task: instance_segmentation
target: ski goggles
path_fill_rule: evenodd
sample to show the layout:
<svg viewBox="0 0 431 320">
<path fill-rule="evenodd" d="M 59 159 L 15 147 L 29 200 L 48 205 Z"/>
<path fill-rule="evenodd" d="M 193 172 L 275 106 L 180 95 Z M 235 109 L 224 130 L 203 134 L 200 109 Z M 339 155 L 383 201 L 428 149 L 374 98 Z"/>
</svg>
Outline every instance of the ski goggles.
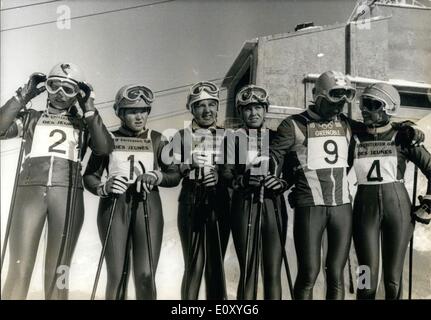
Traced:
<svg viewBox="0 0 431 320">
<path fill-rule="evenodd" d="M 55 77 L 51 77 L 46 80 L 45 85 L 47 91 L 51 94 L 55 94 L 59 92 L 61 90 L 64 94 L 66 96 L 70 98 L 72 98 L 76 96 L 80 90 L 79 87 L 75 81 L 65 78 Z"/>
<path fill-rule="evenodd" d="M 214 83 L 207 81 L 202 81 L 204 82 L 199 82 L 192 86 L 190 90 L 190 95 L 193 96 L 199 96 L 204 91 L 210 94 L 210 95 L 217 96 L 218 98 L 219 89 Z"/>
<path fill-rule="evenodd" d="M 389 105 L 383 100 L 376 97 L 372 96 L 363 95 L 360 100 L 360 104 L 359 106 L 361 111 L 372 112 L 384 111 L 386 114 L 391 115 L 396 115 L 398 110 L 398 109 L 396 105 L 397 104 Z"/>
<path fill-rule="evenodd" d="M 237 106 L 242 105 L 246 105 L 252 103 L 263 103 L 268 104 L 268 96 L 267 91 L 263 88 L 257 86 L 251 85 L 240 90 L 240 91 L 237 95 L 237 97 L 236 102 Z"/>
<path fill-rule="evenodd" d="M 355 97 L 357 91 L 353 88 L 333 88 L 332 90 L 331 88 L 325 97 L 332 103 L 337 103 L 343 100 L 344 100 L 349 103 L 352 102 Z"/>
<path fill-rule="evenodd" d="M 118 104 L 121 100 L 126 99 L 127 101 L 134 102 L 138 101 L 142 99 L 148 104 L 151 104 L 154 100 L 154 95 L 152 91 L 148 88 L 144 86 L 131 86 L 123 90 L 123 91 L 118 102 Z"/>
<path fill-rule="evenodd" d="M 366 96 L 362 96 L 360 100 L 360 102 L 359 107 L 361 111 L 368 111 L 373 112 L 383 110 L 386 104 L 385 102 L 381 100 L 374 97 Z"/>
<path fill-rule="evenodd" d="M 204 82 L 199 82 L 192 86 L 190 90 L 190 92 L 187 99 L 187 107 L 190 111 L 192 105 L 197 102 L 199 101 L 211 99 L 211 100 L 215 100 L 219 103 L 219 89 L 215 84 L 211 82 L 206 81 Z"/>
</svg>

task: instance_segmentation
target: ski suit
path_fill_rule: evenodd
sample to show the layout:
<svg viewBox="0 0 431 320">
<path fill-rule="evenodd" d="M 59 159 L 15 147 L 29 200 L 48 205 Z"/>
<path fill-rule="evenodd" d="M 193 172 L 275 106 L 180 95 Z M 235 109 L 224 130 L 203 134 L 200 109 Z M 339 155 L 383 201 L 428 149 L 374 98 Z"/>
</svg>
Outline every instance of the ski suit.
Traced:
<svg viewBox="0 0 431 320">
<path fill-rule="evenodd" d="M 352 128 L 360 125 L 352 121 L 342 114 L 332 121 L 324 121 L 314 112 L 309 108 L 305 112 L 290 116 L 283 121 L 278 128 L 276 137 L 272 141 L 270 149 L 271 157 L 279 164 L 284 162 L 285 169 L 283 175 L 290 184 L 295 184 L 290 198 L 295 209 L 294 230 L 294 238 L 298 264 L 298 274 L 295 282 L 294 291 L 294 299 L 312 299 L 314 285 L 320 270 L 322 237 L 326 229 L 328 238 L 328 249 L 326 261 L 327 299 L 344 299 L 344 269 L 348 256 L 351 242 L 352 230 L 352 208 L 347 179 L 348 167 L 348 149 L 351 137 Z"/>
<path fill-rule="evenodd" d="M 285 201 L 282 194 L 286 190 L 281 190 L 276 193 L 269 190 L 264 191 L 263 203 L 260 203 L 260 188 L 255 188 L 236 186 L 233 191 L 230 215 L 232 234 L 240 266 L 240 281 L 238 285 L 237 299 L 256 299 L 257 288 L 255 280 L 258 275 L 259 269 L 258 261 L 262 256 L 264 299 L 281 299 L 281 274 L 282 252 L 285 243 L 287 227 L 287 214 Z M 247 129 L 242 128 L 235 131 L 236 138 L 232 146 L 225 139 L 225 147 L 228 153 L 234 151 L 235 163 L 226 163 L 222 167 L 222 175 L 223 183 L 231 187 L 246 174 L 250 161 L 258 155 L 255 148 L 249 144 L 251 139 L 258 139 L 256 146 L 265 145 L 261 142 L 263 135 L 268 135 L 269 144 L 275 136 L 276 132 L 268 129 L 259 129 L 255 137 L 250 137 Z M 249 214 L 251 214 L 251 226 L 248 226 Z M 247 274 L 244 273 L 247 258 Z M 245 292 L 242 291 L 245 286 Z"/>
<path fill-rule="evenodd" d="M 44 225 L 47 220 L 48 235 L 45 262 L 45 299 L 67 299 L 68 295 L 67 273 L 84 218 L 83 193 L 81 173 L 81 161 L 88 146 L 98 155 L 107 154 L 112 151 L 113 145 L 111 137 L 97 112 L 86 118 L 81 117 L 74 106 L 68 112 L 61 114 L 50 114 L 48 110 L 38 111 L 31 109 L 25 112 L 20 111 L 21 106 L 14 96 L 0 110 L 0 139 L 20 137 L 24 140 L 24 159 L 18 182 L 17 192 L 10 232 L 10 253 L 8 274 L 5 282 L 3 299 L 26 299 L 37 253 L 38 246 Z"/>
<path fill-rule="evenodd" d="M 376 129 L 369 129 L 361 133 L 355 134 L 349 152 L 349 162 L 353 163 L 358 182 L 358 187 L 353 206 L 353 237 L 359 265 L 368 267 L 371 274 L 370 287 L 358 287 L 357 294 L 357 299 L 375 299 L 378 283 L 380 248 L 381 242 L 382 252 L 383 278 L 384 282 L 386 299 L 398 299 L 402 297 L 402 276 L 405 254 L 414 229 L 414 225 L 411 214 L 411 202 L 404 184 L 404 176 L 407 161 L 411 161 L 420 168 L 427 178 L 431 181 L 431 156 L 424 147 L 417 147 L 403 148 L 394 144 L 398 132 L 389 124 Z"/>
<path fill-rule="evenodd" d="M 130 185 L 125 193 L 119 196 L 114 210 L 111 230 L 108 240 L 105 254 L 107 273 L 106 299 L 124 299 L 128 281 L 130 252 L 132 251 L 134 280 L 137 299 L 157 299 L 154 295 L 153 280 L 150 268 L 145 215 L 145 210 L 149 211 L 148 216 L 154 273 L 156 271 L 160 253 L 163 233 L 163 215 L 160 194 L 157 186 L 155 186 L 144 201 L 141 193 L 137 193 L 135 183 L 137 176 L 143 173 L 139 163 L 143 164 L 146 172 L 153 170 L 161 171 L 162 178 L 160 187 L 173 187 L 179 184 L 180 178 L 178 167 L 172 164 L 165 164 L 161 157 L 162 151 L 167 142 L 159 132 L 148 129 L 137 135 L 132 135 L 129 131 L 120 129 L 114 132 L 114 151 L 108 156 L 98 156 L 92 153 L 84 175 L 84 184 L 89 191 L 97 195 L 97 189 L 102 180 L 102 175 L 106 170 L 108 177 L 115 176 L 126 176 Z M 103 244 L 107 235 L 107 229 L 114 200 L 114 196 L 100 197 L 97 222 L 100 238 Z"/>
<path fill-rule="evenodd" d="M 201 168 L 183 170 L 184 164 L 192 164 L 191 153 L 201 142 L 202 135 L 197 134 L 201 128 L 193 121 L 191 126 L 181 130 L 175 135 L 172 141 L 177 147 L 174 151 L 177 160 L 181 162 L 180 169 L 183 179 L 179 197 L 178 218 L 178 228 L 182 244 L 185 267 L 182 283 L 181 297 L 185 300 L 196 300 L 198 297 L 202 276 L 205 268 L 206 294 L 207 299 L 224 299 L 226 290 L 223 262 L 229 238 L 230 229 L 228 217 L 230 201 L 228 189 L 219 183 L 213 188 L 207 188 L 201 183 L 202 179 Z M 222 135 L 217 135 L 216 130 L 221 128 L 212 127 L 205 131 L 208 135 L 206 141 L 210 144 L 206 150 L 214 154 L 215 159 L 217 151 L 218 138 L 224 139 Z"/>
</svg>

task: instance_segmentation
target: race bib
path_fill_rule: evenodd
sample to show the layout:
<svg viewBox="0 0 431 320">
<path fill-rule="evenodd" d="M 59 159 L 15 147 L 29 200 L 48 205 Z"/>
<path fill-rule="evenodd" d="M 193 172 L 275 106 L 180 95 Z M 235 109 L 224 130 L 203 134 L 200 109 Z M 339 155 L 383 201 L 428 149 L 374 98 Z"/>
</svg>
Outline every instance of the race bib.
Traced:
<svg viewBox="0 0 431 320">
<path fill-rule="evenodd" d="M 42 115 L 39 120 L 35 128 L 31 151 L 28 157 L 32 158 L 39 157 L 48 157 L 53 156 L 77 162 L 78 160 L 78 151 L 79 129 L 78 127 L 74 126 L 69 117 L 58 115 Z"/>
<path fill-rule="evenodd" d="M 358 184 L 366 185 L 381 184 L 398 181 L 397 178 L 397 150 L 394 141 L 368 141 L 360 142 L 357 140 L 355 151 L 354 167 L 358 182 Z"/>
<path fill-rule="evenodd" d="M 308 168 L 314 170 L 323 169 L 348 167 L 348 143 L 345 130 L 340 121 L 333 121 L 326 123 L 309 123 L 307 126 L 308 137 L 307 160 Z"/>
<path fill-rule="evenodd" d="M 153 148 L 151 139 L 145 139 L 129 137 L 114 137 L 114 150 L 110 155 L 110 159 L 108 168 L 110 176 L 123 176 L 127 178 L 129 183 L 134 183 L 137 177 L 143 173 L 142 164 L 146 173 L 153 170 L 154 160 Z"/>
</svg>

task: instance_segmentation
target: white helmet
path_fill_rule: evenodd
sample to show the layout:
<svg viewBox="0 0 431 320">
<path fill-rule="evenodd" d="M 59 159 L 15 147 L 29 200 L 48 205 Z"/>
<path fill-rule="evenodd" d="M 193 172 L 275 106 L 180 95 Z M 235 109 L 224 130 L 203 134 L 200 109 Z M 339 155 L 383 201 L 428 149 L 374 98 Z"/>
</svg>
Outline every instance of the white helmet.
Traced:
<svg viewBox="0 0 431 320">
<path fill-rule="evenodd" d="M 52 68 L 48 75 L 48 79 L 51 78 L 61 78 L 70 80 L 76 82 L 77 84 L 85 81 L 85 77 L 81 71 L 75 64 L 71 63 L 59 63 Z"/>
<path fill-rule="evenodd" d="M 371 100 L 377 101 L 383 108 L 384 112 L 389 115 L 396 115 L 400 107 L 401 100 L 398 92 L 396 88 L 389 84 L 385 83 L 376 83 L 372 84 L 365 88 L 361 96 L 360 103 L 360 109 L 363 110 L 367 109 L 367 98 L 371 98 Z"/>
</svg>

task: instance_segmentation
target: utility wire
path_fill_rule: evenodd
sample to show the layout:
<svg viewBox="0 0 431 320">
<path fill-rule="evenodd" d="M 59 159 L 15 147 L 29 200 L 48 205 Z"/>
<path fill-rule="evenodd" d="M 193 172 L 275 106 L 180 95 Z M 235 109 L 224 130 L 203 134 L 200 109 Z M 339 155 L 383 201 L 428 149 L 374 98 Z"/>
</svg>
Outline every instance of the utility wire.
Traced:
<svg viewBox="0 0 431 320">
<path fill-rule="evenodd" d="M 190 83 L 176 87 L 172 87 L 155 91 L 154 90 L 154 94 L 158 94 L 163 93 L 163 95 L 158 95 L 161 96 L 166 96 L 176 94 L 185 91 L 184 89 L 188 89 L 187 88 L 191 87 L 194 83 Z M 213 82 L 222 81 L 222 80 L 231 78 L 234 76 L 228 76 L 230 77 L 223 78 L 219 78 L 208 80 L 209 81 Z M 112 103 L 116 100 L 110 100 L 106 101 L 95 103 L 95 105 L 101 105 L 111 103 Z M 183 89 L 178 92 L 171 93 L 168 91 L 178 90 Z M 98 108 L 98 110 L 107 108 L 110 106 L 106 106 Z M 225 90 L 227 89 L 223 88 L 219 91 Z M 170 93 L 165 93 L 168 92 Z"/>
<path fill-rule="evenodd" d="M 112 13 L 129 10 L 145 7 L 163 4 L 176 1 L 177 0 L 164 0 L 162 1 L 161 1 L 140 5 L 129 7 L 122 8 L 118 9 L 99 12 L 95 13 L 72 17 L 68 20 L 73 20 L 90 17 L 107 14 Z M 57 23 L 58 20 L 51 20 L 53 21 L 49 21 L 38 23 L 26 25 L 10 28 L 0 30 L 0 32 L 3 32 L 28 28 L 44 25 L 53 23 Z"/>
<path fill-rule="evenodd" d="M 19 6 L 11 7 L 0 9 L 0 11 L 5 11 L 9 10 L 18 9 L 29 7 L 40 5 L 52 3 L 61 1 L 63 0 L 50 0 L 52 1 L 47 1 L 36 3 L 24 5 Z"/>
</svg>

